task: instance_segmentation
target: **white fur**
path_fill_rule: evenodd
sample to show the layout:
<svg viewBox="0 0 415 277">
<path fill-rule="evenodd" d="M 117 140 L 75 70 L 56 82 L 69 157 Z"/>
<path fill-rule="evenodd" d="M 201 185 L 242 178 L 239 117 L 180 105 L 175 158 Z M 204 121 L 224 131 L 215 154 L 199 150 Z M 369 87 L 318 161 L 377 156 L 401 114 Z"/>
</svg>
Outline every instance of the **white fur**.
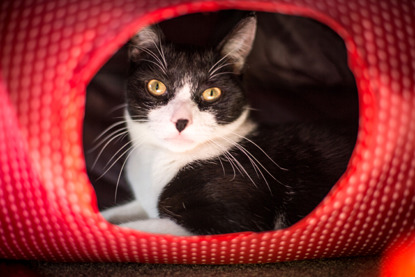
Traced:
<svg viewBox="0 0 415 277">
<path fill-rule="evenodd" d="M 119 225 L 122 227 L 139 230 L 144 232 L 162 234 L 173 234 L 177 236 L 188 236 L 193 234 L 187 230 L 169 219 L 165 218 L 161 219 L 159 218 L 157 219 L 150 219 L 131 222 L 126 223 Z"/>
<path fill-rule="evenodd" d="M 249 112 L 247 108 L 236 121 L 226 125 L 220 125 L 216 123 L 215 117 L 211 113 L 199 110 L 196 104 L 191 99 L 191 87 L 190 82 L 186 82 L 177 92 L 175 97 L 166 105 L 149 112 L 149 122 L 135 122 L 126 111 L 127 124 L 134 149 L 131 153 L 126 165 L 126 175 L 136 199 L 134 204 L 130 203 L 123 206 L 116 207 L 103 212 L 104 217 L 113 222 L 119 222 L 123 218 L 132 218 L 134 211 L 140 214 L 141 220 L 131 222 L 121 225 L 123 226 L 145 231 L 160 233 L 168 233 L 176 235 L 185 235 L 191 234 L 170 220 L 160 219 L 157 208 L 159 196 L 163 189 L 178 172 L 183 167 L 187 164 L 197 160 L 204 160 L 216 157 L 232 147 L 234 142 L 238 142 L 255 128 L 254 124 L 247 119 Z M 188 119 L 190 124 L 180 133 L 175 126 L 175 122 L 179 119 Z M 144 220 L 148 216 L 151 220 Z"/>
</svg>

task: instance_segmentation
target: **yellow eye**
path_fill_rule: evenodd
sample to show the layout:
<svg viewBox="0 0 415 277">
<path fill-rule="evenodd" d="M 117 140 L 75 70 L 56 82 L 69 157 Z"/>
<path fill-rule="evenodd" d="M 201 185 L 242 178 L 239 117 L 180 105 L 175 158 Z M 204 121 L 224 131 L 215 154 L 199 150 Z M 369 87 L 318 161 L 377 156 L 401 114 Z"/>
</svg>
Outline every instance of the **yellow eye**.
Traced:
<svg viewBox="0 0 415 277">
<path fill-rule="evenodd" d="M 203 100 L 208 102 L 212 102 L 218 99 L 221 95 L 221 90 L 219 88 L 215 87 L 207 89 L 202 93 L 202 98 Z"/>
<path fill-rule="evenodd" d="M 153 79 L 148 82 L 147 87 L 148 92 L 155 96 L 159 96 L 163 95 L 166 91 L 166 87 L 161 81 L 154 79 Z"/>
</svg>

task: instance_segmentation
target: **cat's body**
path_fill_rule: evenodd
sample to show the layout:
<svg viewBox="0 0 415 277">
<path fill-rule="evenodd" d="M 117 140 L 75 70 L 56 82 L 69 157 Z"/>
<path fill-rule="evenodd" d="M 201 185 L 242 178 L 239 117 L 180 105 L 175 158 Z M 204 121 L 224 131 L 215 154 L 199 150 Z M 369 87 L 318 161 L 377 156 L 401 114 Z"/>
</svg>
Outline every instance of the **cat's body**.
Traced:
<svg viewBox="0 0 415 277">
<path fill-rule="evenodd" d="M 180 235 L 201 234 L 213 234 L 246 231 L 263 231 L 281 228 L 291 225 L 309 213 L 324 197 L 345 169 L 353 147 L 353 138 L 339 132 L 309 124 L 269 126 L 260 125 L 252 120 L 241 82 L 241 71 L 254 39 L 256 22 L 254 17 L 244 18 L 216 49 L 192 49 L 165 43 L 157 30 L 150 28 L 144 29 L 134 38 L 130 54 L 132 65 L 127 91 L 126 120 L 133 148 L 127 159 L 126 174 L 135 196 L 136 200 L 124 206 L 116 207 L 102 213 L 109 221 L 142 231 Z"/>
</svg>

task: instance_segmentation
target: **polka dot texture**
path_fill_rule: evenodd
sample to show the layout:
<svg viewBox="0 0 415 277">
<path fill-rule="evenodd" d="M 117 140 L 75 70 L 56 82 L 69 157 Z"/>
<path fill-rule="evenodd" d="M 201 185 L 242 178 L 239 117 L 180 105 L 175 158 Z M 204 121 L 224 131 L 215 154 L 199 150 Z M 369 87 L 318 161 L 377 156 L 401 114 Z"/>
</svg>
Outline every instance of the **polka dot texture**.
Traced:
<svg viewBox="0 0 415 277">
<path fill-rule="evenodd" d="M 5 0 L 0 3 L 0 152 L 0 258 L 37 259 L 56 261 L 127 261 L 161 263 L 205 263 L 209 264 L 260 263 L 314 258 L 374 254 L 384 250 L 399 237 L 405 236 L 414 230 L 415 214 L 415 26 L 414 2 L 410 0 L 341 0 L 193 1 L 170 0 L 150 1 L 123 0 L 113 1 L 91 0 Z M 108 224 L 97 212 L 95 195 L 86 175 L 82 146 L 82 125 L 86 85 L 98 69 L 133 33 L 146 24 L 192 12 L 212 11 L 230 8 L 259 10 L 308 16 L 327 24 L 344 38 L 347 46 L 350 65 L 357 81 L 360 103 L 360 121 L 358 141 L 347 171 L 329 195 L 313 213 L 289 229 L 257 234 L 251 233 L 185 238 L 141 233 Z"/>
</svg>

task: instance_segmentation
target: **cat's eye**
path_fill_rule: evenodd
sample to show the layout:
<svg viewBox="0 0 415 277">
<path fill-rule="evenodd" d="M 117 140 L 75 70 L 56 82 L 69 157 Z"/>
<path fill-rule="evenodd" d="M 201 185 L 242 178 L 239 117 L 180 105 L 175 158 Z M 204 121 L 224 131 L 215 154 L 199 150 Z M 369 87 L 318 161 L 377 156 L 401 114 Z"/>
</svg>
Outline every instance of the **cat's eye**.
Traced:
<svg viewBox="0 0 415 277">
<path fill-rule="evenodd" d="M 207 102 L 212 102 L 218 99 L 221 95 L 221 91 L 219 88 L 215 87 L 207 89 L 202 93 L 202 99 Z"/>
<path fill-rule="evenodd" d="M 166 87 L 164 83 L 158 80 L 154 79 L 151 79 L 147 84 L 147 89 L 149 93 L 155 96 L 160 96 L 166 93 L 167 88 Z"/>
</svg>

